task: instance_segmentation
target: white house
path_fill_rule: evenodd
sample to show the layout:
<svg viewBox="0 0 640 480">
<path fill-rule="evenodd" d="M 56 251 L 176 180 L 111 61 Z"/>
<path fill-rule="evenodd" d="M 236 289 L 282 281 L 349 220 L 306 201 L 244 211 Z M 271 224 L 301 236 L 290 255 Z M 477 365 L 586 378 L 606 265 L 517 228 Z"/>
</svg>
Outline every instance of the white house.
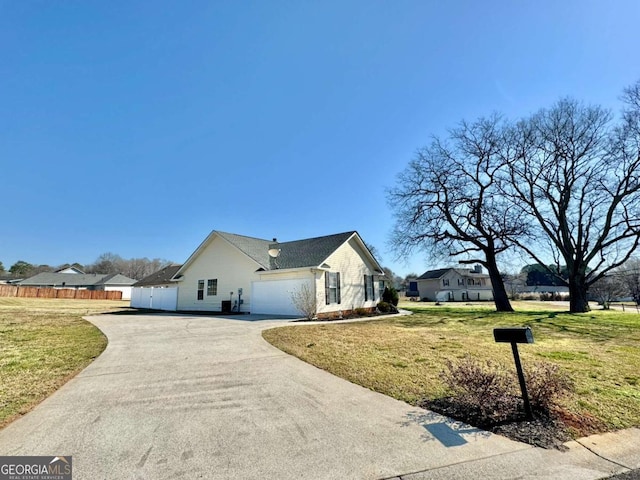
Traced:
<svg viewBox="0 0 640 480">
<path fill-rule="evenodd" d="M 301 290 L 305 284 L 316 300 L 317 312 L 320 317 L 332 317 L 359 308 L 374 309 L 380 300 L 384 285 L 384 272 L 357 232 L 353 231 L 320 237 L 280 243 L 276 239 L 266 240 L 217 231 L 213 231 L 202 243 L 176 273 L 172 279 L 178 286 L 177 309 L 183 311 L 219 311 L 300 316 L 301 312 L 294 306 L 291 297 L 292 293 Z"/>
<path fill-rule="evenodd" d="M 420 298 L 432 301 L 463 301 L 486 300 L 493 300 L 493 293 L 492 284 L 489 275 L 484 273 L 481 266 L 477 265 L 473 269 L 455 268 L 446 268 L 428 271 L 421 275 L 417 280 L 417 287 Z"/>
<path fill-rule="evenodd" d="M 68 289 L 82 289 L 93 290 L 116 291 L 122 292 L 122 300 L 131 299 L 132 285 L 137 281 L 120 274 L 89 274 L 69 273 L 43 272 L 16 283 L 20 286 L 27 286 L 43 288 Z"/>
<path fill-rule="evenodd" d="M 181 267 L 183 265 L 169 265 L 136 282 L 133 286 L 131 294 L 131 307 L 136 308 L 172 311 L 177 310 L 177 298 L 178 288 L 175 283 L 171 281 L 173 277 Z"/>
</svg>

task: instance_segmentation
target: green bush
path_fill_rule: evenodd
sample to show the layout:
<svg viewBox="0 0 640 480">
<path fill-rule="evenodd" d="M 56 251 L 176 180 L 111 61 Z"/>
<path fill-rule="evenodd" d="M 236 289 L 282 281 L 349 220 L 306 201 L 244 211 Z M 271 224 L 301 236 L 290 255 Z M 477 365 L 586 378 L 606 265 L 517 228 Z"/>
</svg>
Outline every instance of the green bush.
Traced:
<svg viewBox="0 0 640 480">
<path fill-rule="evenodd" d="M 391 303 L 385 302 L 384 301 L 377 304 L 377 308 L 380 313 L 397 313 L 398 311 L 396 307 Z"/>
<path fill-rule="evenodd" d="M 392 304 L 393 306 L 397 306 L 399 301 L 399 296 L 397 291 L 395 288 L 386 286 L 383 293 L 382 298 L 383 302 Z"/>
</svg>

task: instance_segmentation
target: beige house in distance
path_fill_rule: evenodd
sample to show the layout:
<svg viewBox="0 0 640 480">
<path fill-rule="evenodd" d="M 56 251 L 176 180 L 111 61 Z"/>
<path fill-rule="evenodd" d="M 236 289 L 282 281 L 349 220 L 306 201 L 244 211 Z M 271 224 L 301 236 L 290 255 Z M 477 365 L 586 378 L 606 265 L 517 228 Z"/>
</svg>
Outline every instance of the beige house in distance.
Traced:
<svg viewBox="0 0 640 480">
<path fill-rule="evenodd" d="M 491 281 L 489 275 L 484 273 L 480 265 L 476 265 L 473 269 L 457 268 L 446 268 L 427 271 L 417 279 L 419 298 L 431 301 L 488 301 L 493 300 L 493 291 Z"/>
</svg>

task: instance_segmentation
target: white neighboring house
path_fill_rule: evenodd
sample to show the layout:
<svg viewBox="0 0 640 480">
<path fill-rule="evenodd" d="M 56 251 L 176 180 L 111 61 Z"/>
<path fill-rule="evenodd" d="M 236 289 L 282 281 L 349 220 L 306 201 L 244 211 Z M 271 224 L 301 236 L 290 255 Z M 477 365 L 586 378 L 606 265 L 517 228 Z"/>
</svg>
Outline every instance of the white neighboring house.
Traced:
<svg viewBox="0 0 640 480">
<path fill-rule="evenodd" d="M 473 269 L 455 268 L 446 268 L 428 271 L 421 275 L 417 280 L 418 291 L 420 298 L 432 301 L 471 301 L 484 300 L 488 301 L 493 300 L 493 293 L 492 284 L 489 275 L 483 273 L 481 265 L 476 265 Z"/>
<path fill-rule="evenodd" d="M 120 274 L 89 274 L 69 273 L 43 272 L 21 281 L 16 284 L 19 286 L 26 286 L 44 288 L 69 289 L 82 289 L 93 290 L 116 291 L 122 292 L 122 299 L 127 300 L 131 298 L 131 293 L 132 285 L 137 281 Z"/>
<path fill-rule="evenodd" d="M 175 311 L 177 308 L 177 300 L 178 288 L 175 283 L 171 281 L 172 278 L 183 265 L 169 265 L 135 283 L 132 290 L 130 304 L 132 308 L 137 308 L 158 310 Z"/>
<path fill-rule="evenodd" d="M 317 312 L 320 317 L 337 316 L 357 308 L 374 309 L 380 300 L 384 286 L 384 272 L 357 232 L 353 231 L 320 237 L 280 243 L 275 239 L 268 240 L 217 231 L 213 231 L 203 242 L 176 273 L 173 279 L 179 287 L 177 309 L 183 311 L 200 311 L 247 312 L 263 314 L 302 316 L 293 304 L 291 294 L 307 284 L 317 304 Z"/>
</svg>

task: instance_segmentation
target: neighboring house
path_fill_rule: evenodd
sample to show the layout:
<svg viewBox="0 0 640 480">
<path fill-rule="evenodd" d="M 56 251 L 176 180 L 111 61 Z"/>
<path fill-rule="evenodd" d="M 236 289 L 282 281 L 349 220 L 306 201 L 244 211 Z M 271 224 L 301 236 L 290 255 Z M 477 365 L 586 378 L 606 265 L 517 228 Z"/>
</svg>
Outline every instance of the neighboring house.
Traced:
<svg viewBox="0 0 640 480">
<path fill-rule="evenodd" d="M 174 311 L 177 309 L 177 300 L 178 288 L 175 282 L 170 281 L 172 278 L 183 265 L 170 265 L 142 279 L 134 284 L 131 294 L 131 308 L 137 308 Z"/>
<path fill-rule="evenodd" d="M 43 288 L 70 289 L 82 289 L 112 291 L 122 291 L 122 299 L 131 299 L 131 287 L 137 281 L 120 274 L 89 274 L 67 273 L 43 272 L 21 281 L 16 284 L 19 286 L 26 286 Z"/>
<path fill-rule="evenodd" d="M 85 272 L 75 267 L 71 266 L 70 267 L 66 267 L 55 271 L 55 273 L 64 273 L 81 274 L 85 274 Z"/>
<path fill-rule="evenodd" d="M 492 285 L 488 274 L 483 273 L 481 265 L 477 265 L 473 269 L 455 268 L 446 268 L 427 271 L 417 279 L 419 296 L 430 301 L 460 301 L 493 300 L 493 294 Z"/>
<path fill-rule="evenodd" d="M 133 286 L 134 288 L 139 287 L 147 287 L 162 288 L 175 287 L 177 283 L 170 281 L 182 266 L 183 265 L 170 265 L 136 282 Z"/>
<path fill-rule="evenodd" d="M 417 279 L 409 279 L 407 283 L 407 284 L 405 292 L 405 297 L 409 297 L 413 299 L 421 297 L 420 296 L 418 289 L 418 283 Z"/>
<path fill-rule="evenodd" d="M 173 279 L 178 285 L 178 310 L 217 311 L 229 311 L 300 316 L 301 312 L 294 306 L 291 297 L 292 293 L 306 290 L 316 302 L 318 315 L 327 317 L 340 315 L 357 308 L 374 309 L 380 300 L 384 285 L 384 272 L 357 232 L 353 231 L 315 238 L 279 243 L 276 239 L 266 240 L 217 231 L 213 231 L 196 250 L 176 273 Z"/>
</svg>

